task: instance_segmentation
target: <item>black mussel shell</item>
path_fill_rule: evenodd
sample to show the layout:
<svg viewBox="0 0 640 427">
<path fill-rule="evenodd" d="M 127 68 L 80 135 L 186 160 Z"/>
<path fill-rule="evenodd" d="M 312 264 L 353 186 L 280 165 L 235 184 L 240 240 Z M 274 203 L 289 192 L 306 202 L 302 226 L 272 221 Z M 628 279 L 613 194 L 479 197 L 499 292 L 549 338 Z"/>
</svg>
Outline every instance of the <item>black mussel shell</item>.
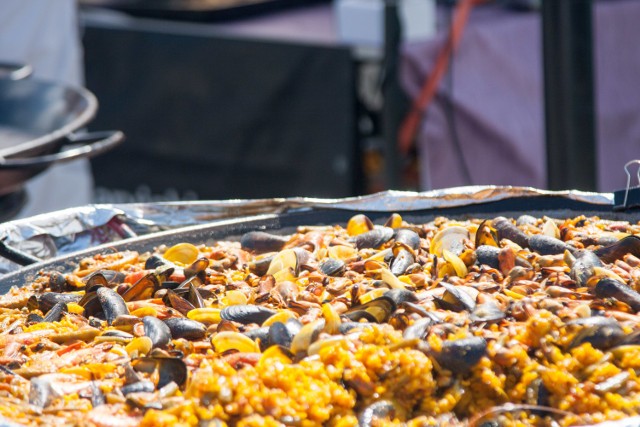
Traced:
<svg viewBox="0 0 640 427">
<path fill-rule="evenodd" d="M 185 318 L 173 318 L 164 320 L 164 323 L 170 328 L 171 336 L 175 339 L 182 338 L 192 340 L 197 340 L 205 337 L 206 327 L 199 322 Z"/>
<path fill-rule="evenodd" d="M 276 313 L 276 311 L 261 306 L 253 305 L 234 305 L 223 308 L 220 314 L 223 320 L 237 322 L 243 324 L 253 324 L 251 323 L 262 324 L 267 319 Z"/>
<path fill-rule="evenodd" d="M 255 252 L 255 253 L 276 252 L 280 251 L 288 241 L 289 239 L 285 237 L 260 231 L 252 231 L 254 232 L 249 232 L 243 235 L 241 239 L 241 246 L 243 250 Z"/>
</svg>

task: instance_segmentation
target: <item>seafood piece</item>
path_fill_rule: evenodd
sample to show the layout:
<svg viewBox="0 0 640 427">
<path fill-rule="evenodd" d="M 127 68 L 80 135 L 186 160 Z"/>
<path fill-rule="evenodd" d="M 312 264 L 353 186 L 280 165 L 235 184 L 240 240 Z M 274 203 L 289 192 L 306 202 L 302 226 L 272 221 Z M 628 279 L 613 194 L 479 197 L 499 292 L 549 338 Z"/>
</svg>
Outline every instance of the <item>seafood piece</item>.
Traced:
<svg viewBox="0 0 640 427">
<path fill-rule="evenodd" d="M 424 339 L 429 331 L 431 327 L 434 323 L 432 319 L 426 317 L 417 320 L 403 331 L 403 338 L 408 340 L 415 339 Z"/>
<path fill-rule="evenodd" d="M 62 292 L 66 289 L 67 283 L 66 278 L 61 272 L 54 271 L 49 275 L 48 284 L 49 289 L 53 292 Z"/>
<path fill-rule="evenodd" d="M 578 319 L 568 322 L 566 326 L 573 326 L 581 328 L 570 343 L 568 348 L 573 348 L 587 342 L 591 344 L 594 348 L 605 350 L 610 348 L 621 342 L 624 337 L 624 332 L 618 322 L 611 318 L 607 318 L 599 316 Z"/>
<path fill-rule="evenodd" d="M 276 313 L 275 311 L 262 306 L 252 305 L 232 305 L 223 309 L 220 313 L 221 318 L 225 320 L 246 324 L 256 323 L 257 324 L 261 324 Z"/>
<path fill-rule="evenodd" d="M 102 287 L 96 290 L 96 295 L 101 306 L 108 324 L 111 325 L 118 316 L 125 315 L 129 315 L 129 311 L 123 298 L 110 288 Z"/>
<path fill-rule="evenodd" d="M 434 298 L 436 302 L 441 308 L 456 311 L 474 311 L 476 304 L 475 300 L 470 296 L 468 292 L 461 287 L 452 285 L 445 282 L 440 282 L 439 285 L 446 289 L 442 297 L 443 298 Z M 473 288 L 465 288 L 470 291 Z"/>
<path fill-rule="evenodd" d="M 470 320 L 475 323 L 482 323 L 487 322 L 487 323 L 500 321 L 506 317 L 506 315 L 496 304 L 492 302 L 482 304 L 478 304 L 473 311 L 470 316 Z"/>
<path fill-rule="evenodd" d="M 173 263 L 181 265 L 189 265 L 195 262 L 200 253 L 197 247 L 192 244 L 186 242 L 177 244 L 169 248 L 164 252 L 163 257 L 167 260 Z"/>
<path fill-rule="evenodd" d="M 633 235 L 624 238 L 611 245 L 597 249 L 594 252 L 599 259 L 606 263 L 612 263 L 623 258 L 626 254 L 631 254 L 637 257 L 640 257 L 640 237 Z"/>
<path fill-rule="evenodd" d="M 373 223 L 366 215 L 361 214 L 357 214 L 350 218 L 347 224 L 346 231 L 349 236 L 355 236 L 371 230 L 375 227 Z"/>
<path fill-rule="evenodd" d="M 404 289 L 392 289 L 385 292 L 384 295 L 385 297 L 389 298 L 398 306 L 405 302 L 414 302 L 418 301 L 418 297 L 416 296 L 415 292 Z"/>
<path fill-rule="evenodd" d="M 289 238 L 260 231 L 253 231 L 244 234 L 241 239 L 241 246 L 243 250 L 251 251 L 257 254 L 261 254 L 267 252 L 276 252 L 281 250 L 288 241 Z"/>
<path fill-rule="evenodd" d="M 525 248 L 529 247 L 529 242 L 528 244 L 529 237 L 521 230 L 514 225 L 511 221 L 504 217 L 496 217 L 492 222 L 493 226 L 495 229 L 500 240 L 507 239 L 515 243 L 521 247 Z"/>
<path fill-rule="evenodd" d="M 132 360 L 131 365 L 135 371 L 149 374 L 158 373 L 156 387 L 161 388 L 170 383 L 173 382 L 180 386 L 184 385 L 188 376 L 188 370 L 183 360 L 179 358 L 154 356 L 152 357 L 142 357 Z"/>
<path fill-rule="evenodd" d="M 571 251 L 574 249 L 567 245 L 562 241 L 553 237 L 541 234 L 537 234 L 529 237 L 528 240 L 529 247 L 534 251 L 542 255 L 552 255 L 564 253 L 567 250 Z"/>
<path fill-rule="evenodd" d="M 370 322 L 382 323 L 387 321 L 396 309 L 396 305 L 394 301 L 385 295 L 384 295 L 367 303 L 354 307 L 353 307 L 344 313 L 342 315 L 352 321 L 359 322 L 362 318 Z"/>
<path fill-rule="evenodd" d="M 205 257 L 200 257 L 190 265 L 184 268 L 184 276 L 188 279 L 196 276 L 202 281 L 204 281 L 206 276 L 206 268 L 209 267 L 209 259 Z"/>
<path fill-rule="evenodd" d="M 371 248 L 377 248 L 389 241 L 393 238 L 394 234 L 394 230 L 388 227 L 377 227 L 372 230 L 359 234 L 353 238 L 353 242 L 358 249 Z"/>
<path fill-rule="evenodd" d="M 575 252 L 575 258 L 571 266 L 570 277 L 575 280 L 578 286 L 586 286 L 588 281 L 595 273 L 595 267 L 603 267 L 603 265 L 599 258 L 596 256 L 594 252 L 586 250 Z"/>
<path fill-rule="evenodd" d="M 290 350 L 295 356 L 305 355 L 310 345 L 317 340 L 324 327 L 324 320 L 317 320 L 304 325 L 294 337 L 290 346 Z"/>
<path fill-rule="evenodd" d="M 438 232 L 431 241 L 429 253 L 438 256 L 443 256 L 443 250 L 446 250 L 458 256 L 464 251 L 465 244 L 470 238 L 470 233 L 465 227 L 459 226 L 449 226 Z"/>
<path fill-rule="evenodd" d="M 175 268 L 175 264 L 172 263 L 160 255 L 155 254 L 146 259 L 144 266 L 145 270 L 153 270 L 160 267 L 171 267 Z"/>
<path fill-rule="evenodd" d="M 138 300 L 150 299 L 160 287 L 160 281 L 155 273 L 148 273 L 140 279 L 122 294 L 122 298 L 127 302 Z"/>
<path fill-rule="evenodd" d="M 222 354 L 226 353 L 231 350 L 243 353 L 248 353 L 259 352 L 259 349 L 256 343 L 248 337 L 238 332 L 226 331 L 216 333 L 212 338 L 211 342 L 216 352 Z"/>
<path fill-rule="evenodd" d="M 168 327 L 172 338 L 177 339 L 182 338 L 190 340 L 197 340 L 205 337 L 206 328 L 202 323 L 186 318 L 172 318 L 164 320 L 164 322 Z"/>
<path fill-rule="evenodd" d="M 329 258 L 321 263 L 319 267 L 323 274 L 330 276 L 341 276 L 346 269 L 346 265 L 343 260 L 333 258 Z"/>
<path fill-rule="evenodd" d="M 500 268 L 499 262 L 499 258 L 500 249 L 493 246 L 483 245 L 476 248 L 477 263 L 480 265 L 486 265 L 497 270 Z"/>
<path fill-rule="evenodd" d="M 167 305 L 175 309 L 184 315 L 197 308 L 203 308 L 201 307 L 196 307 L 189 301 L 180 296 L 175 292 L 171 290 L 168 290 L 163 298 L 163 302 Z"/>
<path fill-rule="evenodd" d="M 640 294 L 625 284 L 616 280 L 609 278 L 605 278 L 600 280 L 599 280 L 595 287 L 595 295 L 601 298 L 614 298 L 628 305 L 636 312 L 640 312 Z"/>
<path fill-rule="evenodd" d="M 303 326 L 296 321 L 297 323 L 296 327 L 288 327 L 287 324 L 280 322 L 276 322 L 271 325 L 268 330 L 267 342 L 269 346 L 276 345 L 286 348 L 290 348 L 294 337 L 299 332 L 302 327 Z"/>
<path fill-rule="evenodd" d="M 429 348 L 426 353 L 434 358 L 441 367 L 457 373 L 466 374 L 487 354 L 487 342 L 483 337 L 473 337 L 463 338 L 452 341 L 447 340 L 443 342 L 440 351 L 435 351 Z"/>
<path fill-rule="evenodd" d="M 76 303 L 80 301 L 82 297 L 79 295 L 62 293 L 48 292 L 38 296 L 32 296 L 28 305 L 34 309 L 37 308 L 42 311 L 43 314 L 45 314 L 54 306 L 59 303 L 64 303 L 66 304 L 74 302 Z"/>
<path fill-rule="evenodd" d="M 60 321 L 64 314 L 68 311 L 66 303 L 62 302 L 57 302 L 47 313 L 44 317 L 42 321 L 45 322 L 55 322 Z"/>
<path fill-rule="evenodd" d="M 159 319 L 152 316 L 144 316 L 142 320 L 144 327 L 144 334 L 152 340 L 153 347 L 164 347 L 171 341 L 172 335 L 169 326 Z"/>
</svg>

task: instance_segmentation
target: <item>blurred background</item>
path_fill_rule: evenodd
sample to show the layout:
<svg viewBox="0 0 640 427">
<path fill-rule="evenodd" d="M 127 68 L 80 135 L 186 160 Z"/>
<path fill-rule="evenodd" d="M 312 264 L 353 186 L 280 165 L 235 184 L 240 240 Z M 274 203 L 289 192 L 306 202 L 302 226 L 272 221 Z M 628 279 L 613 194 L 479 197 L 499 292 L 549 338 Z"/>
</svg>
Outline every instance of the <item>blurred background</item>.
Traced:
<svg viewBox="0 0 640 427">
<path fill-rule="evenodd" d="M 25 20 L 41 30 L 46 19 L 51 34 L 77 24 L 76 44 L 73 33 L 58 48 L 58 62 L 79 64 L 70 83 L 84 85 L 99 101 L 98 113 L 87 129 L 121 129 L 128 139 L 118 147 L 91 160 L 90 175 L 72 180 L 90 184 L 90 194 L 80 201 L 56 197 L 58 204 L 46 204 L 28 213 L 84 203 L 306 196 L 313 197 L 344 197 L 392 189 L 421 190 L 479 184 L 530 186 L 540 188 L 612 191 L 626 186 L 625 163 L 640 156 L 640 44 L 640 0 L 567 0 L 563 2 L 527 0 L 93 0 L 68 1 L 67 14 L 56 19 L 43 11 L 49 0 L 33 0 L 37 10 L 24 11 Z M 23 25 L 21 36 L 11 35 L 14 39 L 31 41 L 22 51 L 45 51 L 53 38 L 33 29 L 28 37 Z M 0 61 L 31 61 L 42 54 L 17 54 L 16 42 L 0 43 Z M 34 63 L 34 77 L 65 80 L 61 75 L 47 75 Z"/>
</svg>

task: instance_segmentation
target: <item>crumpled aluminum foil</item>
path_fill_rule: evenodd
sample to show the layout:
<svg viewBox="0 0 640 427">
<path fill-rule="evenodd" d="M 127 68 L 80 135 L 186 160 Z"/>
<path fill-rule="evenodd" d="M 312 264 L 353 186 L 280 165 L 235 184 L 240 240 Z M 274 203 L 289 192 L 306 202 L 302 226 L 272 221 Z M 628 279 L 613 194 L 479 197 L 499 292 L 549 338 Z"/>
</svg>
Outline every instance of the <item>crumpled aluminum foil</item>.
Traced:
<svg viewBox="0 0 640 427">
<path fill-rule="evenodd" d="M 599 205 L 613 205 L 613 194 L 572 191 L 555 192 L 525 187 L 483 186 L 469 186 L 423 192 L 387 191 L 370 195 L 340 199 L 294 198 L 284 198 L 240 200 L 146 203 L 140 204 L 91 205 L 63 210 L 0 224 L 0 240 L 9 246 L 42 259 L 70 253 L 102 244 L 158 231 L 212 222 L 229 218 L 246 217 L 261 214 L 276 214 L 295 211 L 317 209 L 340 209 L 385 212 L 423 210 L 475 205 L 512 198 L 558 196 L 573 200 Z M 0 259 L 0 274 L 16 270 L 19 266 L 9 261 Z"/>
</svg>

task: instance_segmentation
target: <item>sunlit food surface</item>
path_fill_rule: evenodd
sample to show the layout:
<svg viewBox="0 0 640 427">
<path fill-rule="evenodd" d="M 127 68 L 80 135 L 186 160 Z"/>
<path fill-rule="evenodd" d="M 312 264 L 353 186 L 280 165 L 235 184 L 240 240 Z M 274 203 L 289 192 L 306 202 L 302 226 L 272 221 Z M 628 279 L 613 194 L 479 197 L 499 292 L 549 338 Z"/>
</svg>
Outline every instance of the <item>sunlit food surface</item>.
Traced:
<svg viewBox="0 0 640 427">
<path fill-rule="evenodd" d="M 117 425 L 338 425 L 585 425 L 637 415 L 640 404 L 640 340 L 638 279 L 640 272 L 640 225 L 583 216 L 566 219 L 523 217 L 460 221 L 438 218 L 426 224 L 410 224 L 394 213 L 384 225 L 374 225 L 363 215 L 355 215 L 347 224 L 299 227 L 296 233 L 283 236 L 260 232 L 245 233 L 240 242 L 221 241 L 209 247 L 188 241 L 150 253 L 109 251 L 81 261 L 73 271 L 43 271 L 35 281 L 0 298 L 1 360 L 0 414 L 7 420 L 26 425 L 74 424 L 100 426 Z"/>
</svg>

